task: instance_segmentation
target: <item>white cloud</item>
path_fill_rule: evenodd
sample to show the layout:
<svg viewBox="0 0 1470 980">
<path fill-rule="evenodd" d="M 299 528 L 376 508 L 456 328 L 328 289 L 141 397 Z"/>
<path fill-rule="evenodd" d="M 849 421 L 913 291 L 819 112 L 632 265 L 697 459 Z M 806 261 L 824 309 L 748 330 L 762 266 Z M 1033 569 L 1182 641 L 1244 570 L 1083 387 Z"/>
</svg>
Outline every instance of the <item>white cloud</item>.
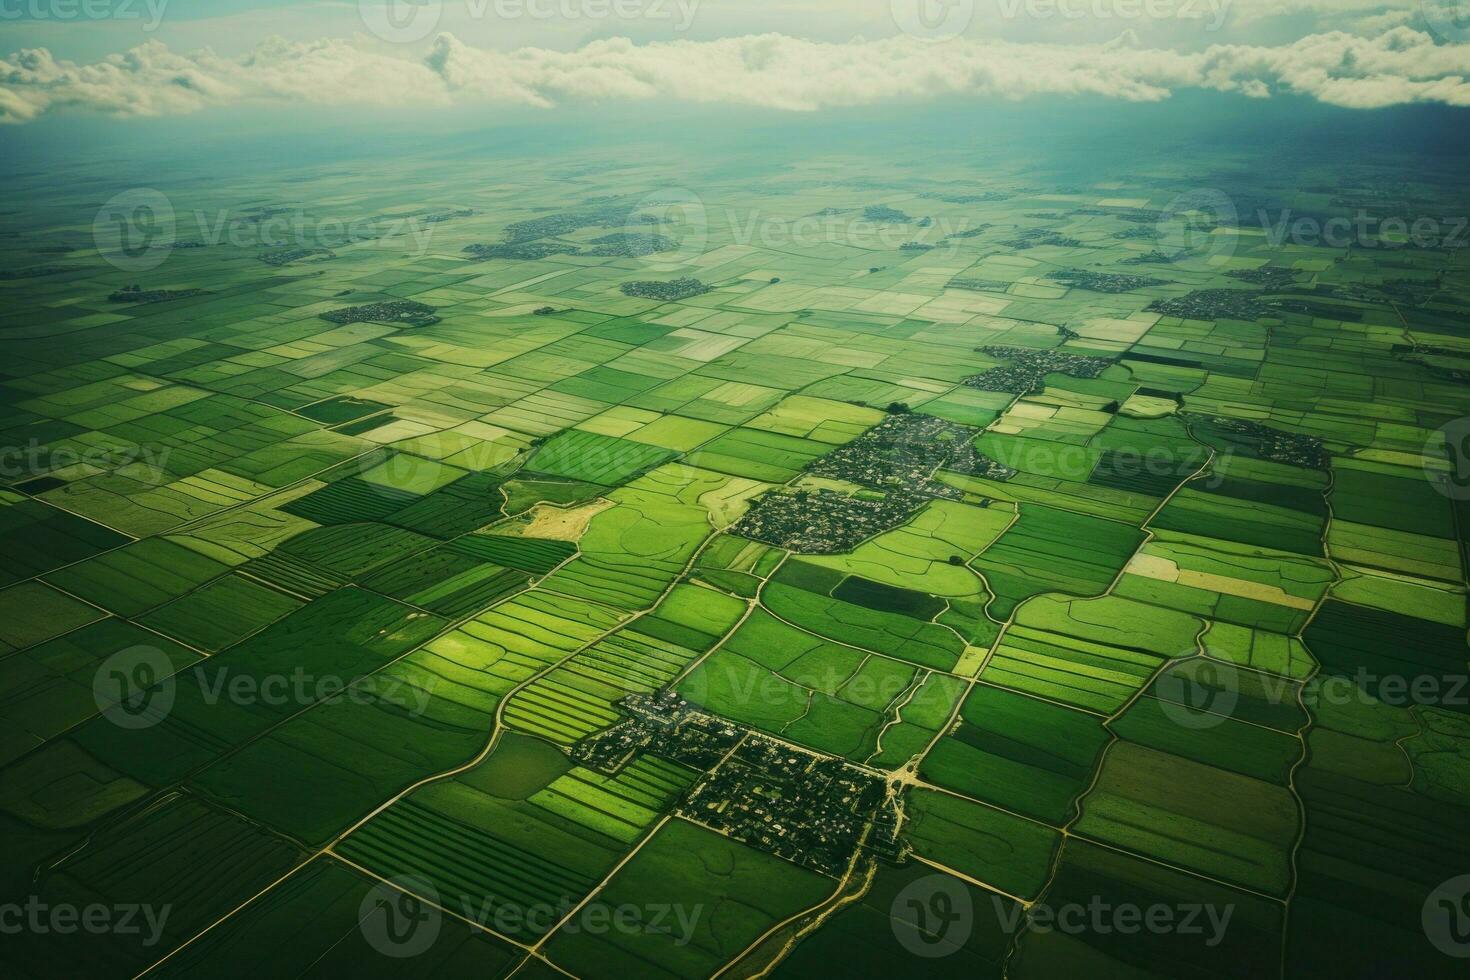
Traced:
<svg viewBox="0 0 1470 980">
<path fill-rule="evenodd" d="M 1334 31 L 1278 46 L 1216 45 L 1196 53 L 1144 48 L 1133 37 L 1103 45 L 1062 45 L 963 40 L 934 45 L 907 38 L 824 43 L 771 34 L 706 41 L 635 43 L 623 37 L 596 41 L 570 52 L 528 48 L 505 52 L 470 47 L 449 34 L 439 36 L 426 57 L 409 57 L 342 40 L 299 42 L 271 39 L 240 57 L 222 57 L 209 50 L 179 55 L 156 41 L 87 65 L 57 59 L 44 49 L 25 50 L 0 61 L 0 122 L 25 122 L 61 109 L 78 108 L 118 115 L 167 115 L 242 104 L 296 103 L 385 106 L 471 104 L 548 107 L 574 102 L 667 99 L 795 111 L 952 97 L 1010 100 L 1042 95 L 1095 95 L 1134 101 L 1157 101 L 1185 89 L 1207 89 L 1263 97 L 1276 93 L 1301 94 L 1343 107 L 1372 108 L 1419 101 L 1470 106 L 1470 45 L 1435 44 L 1429 35 L 1401 26 L 1372 38 Z"/>
</svg>

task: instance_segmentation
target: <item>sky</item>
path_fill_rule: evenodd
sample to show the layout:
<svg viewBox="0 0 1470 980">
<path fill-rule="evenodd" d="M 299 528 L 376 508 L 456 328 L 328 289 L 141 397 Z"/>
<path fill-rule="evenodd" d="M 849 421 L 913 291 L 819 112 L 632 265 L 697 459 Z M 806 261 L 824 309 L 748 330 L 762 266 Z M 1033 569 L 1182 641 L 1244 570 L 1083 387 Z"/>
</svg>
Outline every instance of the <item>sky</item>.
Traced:
<svg viewBox="0 0 1470 980">
<path fill-rule="evenodd" d="M 1225 93 L 1258 100 L 1288 95 L 1361 111 L 1411 104 L 1470 105 L 1470 0 L 55 0 L 0 0 L 0 123 L 18 125 L 67 114 L 139 119 L 272 107 L 538 110 L 669 101 L 794 113 L 869 105 L 1096 97 L 1137 103 L 1162 102 L 1185 92 Z"/>
</svg>

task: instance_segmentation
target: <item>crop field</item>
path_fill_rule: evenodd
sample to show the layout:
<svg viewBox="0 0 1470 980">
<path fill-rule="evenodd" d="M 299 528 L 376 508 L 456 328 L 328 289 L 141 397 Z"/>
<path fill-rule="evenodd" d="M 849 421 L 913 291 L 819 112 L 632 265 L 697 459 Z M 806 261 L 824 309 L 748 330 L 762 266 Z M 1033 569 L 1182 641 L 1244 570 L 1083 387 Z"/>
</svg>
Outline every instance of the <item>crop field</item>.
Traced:
<svg viewBox="0 0 1470 980">
<path fill-rule="evenodd" d="M 1087 126 L 1029 121 L 1055 134 L 1025 152 L 947 127 L 945 141 L 802 136 L 793 147 L 734 145 L 675 114 L 651 142 L 517 136 L 498 149 L 410 149 L 385 121 L 381 146 L 255 167 L 131 158 L 17 173 L 0 228 L 0 934 L 0 976 L 622 978 L 1452 977 L 1464 972 L 1424 923 L 1464 898 L 1441 888 L 1470 871 L 1470 504 L 1470 250 L 1379 239 L 1340 247 L 1281 239 L 1261 210 L 1315 220 L 1401 207 L 1450 215 L 1467 200 L 1463 166 L 1423 169 L 1389 151 L 1194 149 L 1085 152 Z M 145 185 L 167 193 L 177 233 L 148 269 L 91 227 L 99 203 Z M 50 907 L 169 910 L 154 931 L 5 932 L 31 898 Z M 416 69 L 488 85 L 448 43 Z M 795 66 L 794 56 L 747 46 L 736 61 Z M 1198 916 L 1199 931 L 1146 926 L 1161 914 Z M 232 234 L 211 239 L 194 217 L 218 215 Z"/>
<path fill-rule="evenodd" d="M 547 948 L 552 961 L 576 971 L 611 970 L 628 975 L 677 978 L 707 976 L 778 921 L 824 900 L 834 885 L 830 880 L 677 819 L 664 824 L 644 848 L 609 881 L 599 900 L 614 904 L 651 902 L 697 906 L 710 910 L 692 934 L 675 938 L 655 933 L 593 935 L 588 932 L 554 934 Z"/>
<path fill-rule="evenodd" d="M 540 938 L 555 925 L 555 918 L 531 913 L 583 899 L 657 819 L 672 797 L 688 785 L 691 773 L 657 759 L 642 759 L 614 780 L 558 763 L 558 756 L 519 736 L 508 735 L 486 761 L 452 781 L 425 786 L 366 822 L 334 849 L 344 858 L 385 878 L 409 878 L 427 885 L 425 897 L 439 895 L 458 909 L 469 908 L 518 926 L 508 934 L 515 939 Z M 514 785 L 506 786 L 493 775 L 515 769 Z"/>
</svg>

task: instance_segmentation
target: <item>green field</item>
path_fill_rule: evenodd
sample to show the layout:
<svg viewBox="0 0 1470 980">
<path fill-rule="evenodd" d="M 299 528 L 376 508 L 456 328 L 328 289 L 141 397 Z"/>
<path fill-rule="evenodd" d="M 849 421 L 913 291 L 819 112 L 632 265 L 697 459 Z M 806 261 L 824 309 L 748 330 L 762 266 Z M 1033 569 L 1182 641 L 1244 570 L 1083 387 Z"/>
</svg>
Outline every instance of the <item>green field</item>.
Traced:
<svg viewBox="0 0 1470 980">
<path fill-rule="evenodd" d="M 781 2 L 702 13 L 686 32 L 657 17 L 480 17 L 451 5 L 232 0 L 230 13 L 190 10 L 94 64 L 127 18 L 3 17 L 0 96 L 0 539 L 0 977 L 75 977 L 873 978 L 1460 977 L 1470 854 L 1470 247 L 1416 237 L 1413 218 L 1449 232 L 1470 204 L 1463 141 L 1470 44 L 1424 34 L 1434 3 L 1265 5 L 1187 41 L 1194 19 L 1158 24 L 986 14 L 952 42 L 903 12 Z M 31 901 L 59 910 L 168 909 L 156 933 L 10 925 Z M 398 5 L 436 24 L 400 45 L 373 28 Z M 1314 39 L 1288 49 L 1241 40 L 1305 25 Z M 1313 241 L 1302 229 L 1346 220 L 1351 241 Z M 347 23 L 354 38 L 315 40 L 317 18 Z M 245 38 L 267 19 L 282 37 L 253 50 Z"/>
</svg>

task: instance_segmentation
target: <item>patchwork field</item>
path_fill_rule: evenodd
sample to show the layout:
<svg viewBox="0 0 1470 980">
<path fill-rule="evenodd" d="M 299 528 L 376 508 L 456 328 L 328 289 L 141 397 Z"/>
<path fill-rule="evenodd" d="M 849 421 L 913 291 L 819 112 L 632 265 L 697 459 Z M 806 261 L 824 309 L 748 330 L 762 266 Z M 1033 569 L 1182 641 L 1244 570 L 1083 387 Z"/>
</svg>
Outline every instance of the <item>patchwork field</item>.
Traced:
<svg viewBox="0 0 1470 980">
<path fill-rule="evenodd" d="M 408 155 L 387 169 L 346 158 L 217 173 L 179 161 L 158 173 L 71 163 L 63 184 L 20 175 L 0 222 L 0 402 L 0 905 L 170 909 L 156 932 L 6 933 L 0 975 L 42 976 L 776 977 L 1351 977 L 1460 975 L 1425 927 L 1446 880 L 1469 872 L 1470 752 L 1463 431 L 1470 408 L 1470 250 L 1370 242 L 1343 248 L 1275 241 L 1253 213 L 1269 205 L 1321 217 L 1402 205 L 1452 211 L 1464 178 L 1404 165 L 1387 150 L 1339 162 L 1326 142 L 1288 159 L 1131 148 L 1123 158 L 914 143 L 782 153 L 667 144 L 680 122 L 653 145 Z M 87 237 L 98 203 L 148 178 L 188 228 L 148 270 Z M 195 241 L 193 213 L 230 221 L 237 240 Z M 1203 181 L 1239 205 L 1232 219 L 1189 195 Z M 261 230 L 283 214 L 302 218 L 300 243 Z M 693 228 L 667 214 L 683 187 Z M 818 240 L 768 231 L 823 228 Z"/>
</svg>

